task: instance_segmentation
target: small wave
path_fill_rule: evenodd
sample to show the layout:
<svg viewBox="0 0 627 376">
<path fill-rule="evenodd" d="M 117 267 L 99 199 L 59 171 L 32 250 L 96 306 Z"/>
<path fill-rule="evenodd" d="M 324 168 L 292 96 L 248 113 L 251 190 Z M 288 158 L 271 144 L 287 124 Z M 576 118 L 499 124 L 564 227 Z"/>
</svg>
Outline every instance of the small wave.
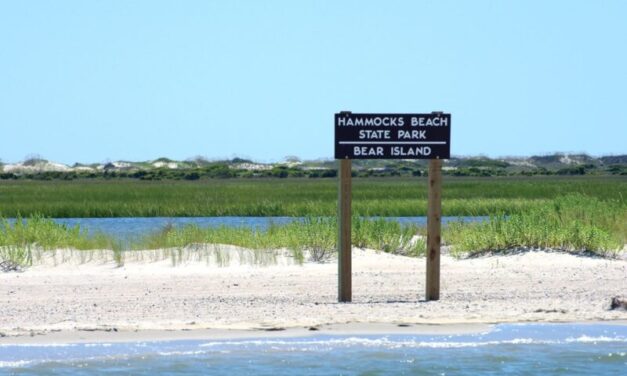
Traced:
<svg viewBox="0 0 627 376">
<path fill-rule="evenodd" d="M 569 338 L 562 340 L 557 339 L 553 340 L 526 338 L 517 338 L 505 340 L 473 341 L 444 341 L 404 340 L 392 340 L 388 338 L 376 338 L 378 339 L 353 337 L 337 339 L 307 340 L 253 340 L 231 341 L 219 341 L 202 343 L 198 347 L 250 346 L 254 347 L 263 346 L 278 350 L 304 351 L 311 350 L 326 350 L 330 347 L 350 347 L 354 346 L 371 347 L 377 347 L 389 349 L 404 348 L 456 348 L 507 345 L 549 345 L 579 343 L 610 342 L 627 342 L 627 338 L 619 337 L 596 337 L 583 336 L 575 338 Z"/>
<path fill-rule="evenodd" d="M 19 360 L 17 361 L 0 361 L 0 368 L 13 368 L 22 367 L 30 364 L 34 362 L 27 360 Z"/>
<path fill-rule="evenodd" d="M 177 356 L 196 355 L 200 355 L 207 354 L 207 351 L 198 350 L 195 350 L 191 351 L 180 351 L 160 352 L 156 353 L 161 356 Z"/>
<path fill-rule="evenodd" d="M 604 336 L 592 337 L 585 335 L 576 338 L 570 337 L 565 339 L 565 343 L 587 343 L 608 342 L 627 342 L 627 338 L 623 337 L 610 337 Z"/>
<path fill-rule="evenodd" d="M 87 343 L 83 345 L 86 347 L 110 347 L 113 345 L 110 343 Z"/>
</svg>

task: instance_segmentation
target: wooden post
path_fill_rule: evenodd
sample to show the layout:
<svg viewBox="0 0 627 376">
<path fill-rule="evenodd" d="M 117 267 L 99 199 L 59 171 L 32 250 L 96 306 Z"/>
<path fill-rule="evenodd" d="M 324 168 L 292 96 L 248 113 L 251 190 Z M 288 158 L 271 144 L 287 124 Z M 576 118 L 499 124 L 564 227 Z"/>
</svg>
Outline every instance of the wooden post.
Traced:
<svg viewBox="0 0 627 376">
<path fill-rule="evenodd" d="M 442 186 L 441 169 L 442 161 L 438 159 L 434 159 L 429 161 L 428 179 L 429 183 L 428 192 L 427 240 L 426 275 L 426 301 L 439 300 L 440 282 L 440 254 L 441 232 L 441 198 Z"/>
<path fill-rule="evenodd" d="M 349 158 L 340 160 L 339 179 L 338 222 L 338 237 L 337 241 L 338 259 L 338 302 L 351 302 L 352 298 L 352 293 L 351 240 L 351 170 L 352 162 Z"/>
</svg>

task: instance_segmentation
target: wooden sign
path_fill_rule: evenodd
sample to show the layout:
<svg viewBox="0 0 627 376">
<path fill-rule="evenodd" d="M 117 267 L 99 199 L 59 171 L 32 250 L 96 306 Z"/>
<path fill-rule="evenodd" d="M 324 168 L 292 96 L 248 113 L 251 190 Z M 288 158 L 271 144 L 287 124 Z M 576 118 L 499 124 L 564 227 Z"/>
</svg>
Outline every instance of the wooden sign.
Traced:
<svg viewBox="0 0 627 376">
<path fill-rule="evenodd" d="M 426 283 L 425 300 L 439 300 L 440 278 L 441 214 L 441 159 L 450 159 L 450 137 L 451 115 L 440 112 L 433 112 L 429 114 L 360 114 L 348 112 L 335 113 L 335 158 L 340 160 L 339 172 L 338 219 L 338 302 L 352 302 L 352 286 L 351 201 L 351 179 L 352 159 L 430 159 L 429 168 L 426 267 Z"/>
<path fill-rule="evenodd" d="M 451 115 L 439 112 L 427 114 L 369 114 L 345 112 L 335 114 L 335 159 L 450 159 L 450 133 Z"/>
</svg>

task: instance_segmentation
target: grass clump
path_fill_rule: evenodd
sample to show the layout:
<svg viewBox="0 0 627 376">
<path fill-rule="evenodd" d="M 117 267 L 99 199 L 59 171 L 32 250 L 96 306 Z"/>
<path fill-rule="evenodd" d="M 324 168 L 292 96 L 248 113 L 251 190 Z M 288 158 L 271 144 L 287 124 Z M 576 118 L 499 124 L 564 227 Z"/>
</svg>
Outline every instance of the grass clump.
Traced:
<svg viewBox="0 0 627 376">
<path fill-rule="evenodd" d="M 333 255 L 336 250 L 337 222 L 335 217 L 307 217 L 300 221 L 296 221 L 283 225 L 272 225 L 264 230 L 226 226 L 202 228 L 195 225 L 189 225 L 179 228 L 168 226 L 156 233 L 146 236 L 132 246 L 136 249 L 152 249 L 179 248 L 199 244 L 228 244 L 256 250 L 264 250 L 285 248 L 291 250 L 294 258 L 302 262 L 307 254 L 312 261 L 322 261 Z M 424 242 L 416 241 L 413 237 L 419 229 L 415 226 L 409 225 L 402 225 L 396 222 L 381 219 L 371 220 L 355 217 L 352 222 L 353 226 L 352 241 L 356 247 L 377 249 L 386 252 L 411 255 L 418 255 L 424 252 Z"/>
<path fill-rule="evenodd" d="M 352 226 L 353 230 L 352 235 L 352 242 L 354 246 L 361 248 L 367 248 L 379 250 L 390 253 L 413 256 L 422 256 L 425 252 L 425 242 L 421 237 L 415 238 L 419 230 L 418 225 L 403 225 L 398 222 L 381 219 L 372 220 L 360 219 L 353 219 Z"/>
<path fill-rule="evenodd" d="M 53 221 L 40 215 L 35 215 L 28 218 L 17 217 L 14 222 L 6 219 L 0 219 L 0 260 L 9 260 L 24 266 L 32 265 L 35 250 L 53 250 L 63 248 L 70 248 L 80 250 L 109 249 L 116 251 L 120 250 L 119 242 L 112 238 L 103 234 L 88 235 L 86 231 L 81 230 L 79 226 L 70 227 Z"/>
<path fill-rule="evenodd" d="M 11 261 L 15 263 L 20 266 L 28 266 L 32 265 L 33 255 L 33 251 L 31 245 L 19 246 L 0 246 L 0 261 Z"/>
<path fill-rule="evenodd" d="M 533 206 L 522 212 L 509 215 L 504 214 L 491 216 L 489 221 L 475 224 L 459 223 L 451 223 L 445 231 L 445 237 L 449 243 L 453 245 L 453 255 L 506 251 L 519 248 L 550 248 L 573 252 L 582 252 L 586 251 L 605 255 L 618 252 L 627 240 L 627 206 L 623 199 L 603 200 L 579 194 L 570 194 L 555 199 L 542 206 Z"/>
</svg>

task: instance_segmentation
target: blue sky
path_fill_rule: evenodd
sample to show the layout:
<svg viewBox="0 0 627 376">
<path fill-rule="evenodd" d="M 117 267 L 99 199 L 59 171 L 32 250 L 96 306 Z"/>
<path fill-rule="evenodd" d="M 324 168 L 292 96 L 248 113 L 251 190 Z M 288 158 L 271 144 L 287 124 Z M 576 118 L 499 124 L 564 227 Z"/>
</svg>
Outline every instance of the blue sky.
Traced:
<svg viewBox="0 0 627 376">
<path fill-rule="evenodd" d="M 65 163 L 113 160 L 147 160 L 163 156 L 180 159 L 201 155 L 213 158 L 240 156 L 271 162 L 292 154 L 307 159 L 333 157 L 333 114 L 343 109 L 358 112 L 426 112 L 440 110 L 452 113 L 452 154 L 461 155 L 515 156 L 561 152 L 585 152 L 595 155 L 627 153 L 627 1 L 217 1 L 0 1 L 0 160 L 14 163 L 33 153 Z"/>
</svg>

